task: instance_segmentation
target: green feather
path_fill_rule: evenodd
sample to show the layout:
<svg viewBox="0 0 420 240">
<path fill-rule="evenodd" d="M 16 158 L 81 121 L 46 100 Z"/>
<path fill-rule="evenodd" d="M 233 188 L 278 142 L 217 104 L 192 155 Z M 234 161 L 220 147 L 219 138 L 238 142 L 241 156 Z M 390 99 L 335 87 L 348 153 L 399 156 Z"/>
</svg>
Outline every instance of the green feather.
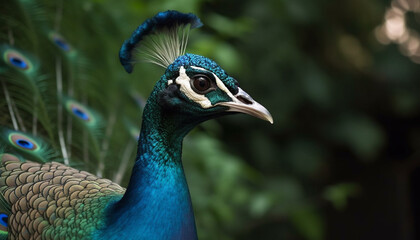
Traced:
<svg viewBox="0 0 420 240">
<path fill-rule="evenodd" d="M 42 127 L 42 131 L 46 131 L 50 138 L 54 139 L 53 131 L 54 127 L 47 110 L 47 102 L 51 95 L 48 91 L 47 87 L 48 85 L 46 76 L 39 73 L 40 66 L 39 61 L 32 55 L 27 52 L 5 44 L 0 46 L 1 61 L 0 62 L 0 74 L 4 92 L 10 96 L 10 102 L 7 104 L 14 106 L 13 111 L 19 121 L 21 130 L 31 129 L 35 135 L 38 131 L 38 122 Z M 23 121 L 23 119 L 32 119 L 32 121 Z M 9 99 L 4 99 L 8 101 Z M 4 125 L 9 125 L 4 123 Z"/>
<path fill-rule="evenodd" d="M 0 9 L 0 95 L 0 108 L 3 113 L 0 117 L 0 125 L 10 129 L 28 133 L 35 137 L 42 136 L 49 140 L 49 144 L 56 149 L 61 149 L 60 154 L 73 166 L 92 172 L 98 169 L 98 161 L 107 168 L 102 171 L 111 178 L 118 163 L 114 160 L 121 155 L 125 146 L 120 146 L 131 137 L 122 122 L 114 116 L 126 116 L 133 122 L 140 123 L 136 107 L 125 92 L 116 89 L 134 89 L 117 62 L 114 54 L 109 53 L 116 52 L 121 43 L 121 27 L 106 10 L 104 5 L 89 1 L 79 1 L 16 0 L 5 2 Z M 90 114 L 89 120 L 84 120 L 74 114 L 70 106 L 73 100 L 73 107 Z M 10 60 L 12 56 L 28 64 L 22 70 L 11 64 Z M 57 91 L 57 78 L 61 79 L 62 86 L 61 93 Z M 6 90 L 10 100 L 9 105 L 5 96 Z M 13 112 L 16 124 L 12 118 L 9 109 Z M 8 145 L 8 151 L 16 151 Z M 60 120 L 59 111 L 62 107 L 62 115 Z"/>
<path fill-rule="evenodd" d="M 137 141 L 139 137 L 140 129 L 128 119 L 126 117 L 124 120 L 124 125 L 129 134 L 132 138 L 133 139 Z"/>
<path fill-rule="evenodd" d="M 101 150 L 100 146 L 104 136 L 103 134 L 105 123 L 101 115 L 91 108 L 69 97 L 63 97 L 62 102 L 64 109 L 66 110 L 67 116 L 69 116 L 72 122 L 72 126 L 71 133 L 74 137 L 71 142 L 67 141 L 67 144 L 72 144 L 67 148 L 70 149 L 78 155 L 82 153 L 87 151 L 89 155 L 94 157 L 87 164 L 97 165 L 97 163 L 102 161 L 101 156 Z M 86 159 L 86 156 L 82 157 Z"/>
</svg>

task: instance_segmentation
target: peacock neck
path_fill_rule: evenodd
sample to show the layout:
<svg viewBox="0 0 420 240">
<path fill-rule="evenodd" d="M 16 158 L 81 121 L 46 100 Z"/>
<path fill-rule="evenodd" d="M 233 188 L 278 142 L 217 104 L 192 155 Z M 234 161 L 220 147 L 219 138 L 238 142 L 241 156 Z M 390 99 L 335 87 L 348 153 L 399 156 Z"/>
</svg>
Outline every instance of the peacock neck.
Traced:
<svg viewBox="0 0 420 240">
<path fill-rule="evenodd" d="M 194 217 L 190 196 L 181 161 L 182 149 L 182 140 L 191 127 L 185 126 L 181 129 L 170 115 L 163 115 L 158 104 L 153 104 L 153 100 L 149 100 L 144 111 L 142 128 L 139 139 L 137 156 L 130 181 L 125 194 L 121 200 L 110 206 L 109 225 L 105 231 L 108 236 L 114 232 L 123 232 L 127 239 L 197 239 Z"/>
</svg>

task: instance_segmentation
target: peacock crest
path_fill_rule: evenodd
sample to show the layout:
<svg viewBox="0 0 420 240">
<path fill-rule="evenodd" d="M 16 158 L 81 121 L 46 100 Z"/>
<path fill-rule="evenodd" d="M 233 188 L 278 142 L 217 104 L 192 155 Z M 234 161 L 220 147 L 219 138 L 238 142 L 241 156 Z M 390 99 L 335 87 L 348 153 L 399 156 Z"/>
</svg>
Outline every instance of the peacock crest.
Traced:
<svg viewBox="0 0 420 240">
<path fill-rule="evenodd" d="M 152 18 L 148 19 L 133 32 L 130 38 L 123 43 L 120 52 L 120 60 L 126 71 L 130 73 L 133 69 L 133 65 L 137 62 L 135 55 L 141 60 L 155 64 L 164 68 L 166 68 L 170 65 L 180 56 L 184 55 L 185 53 L 189 37 L 189 29 L 200 28 L 202 24 L 199 18 L 193 14 L 183 14 L 169 9 L 168 11 L 159 13 Z"/>
</svg>

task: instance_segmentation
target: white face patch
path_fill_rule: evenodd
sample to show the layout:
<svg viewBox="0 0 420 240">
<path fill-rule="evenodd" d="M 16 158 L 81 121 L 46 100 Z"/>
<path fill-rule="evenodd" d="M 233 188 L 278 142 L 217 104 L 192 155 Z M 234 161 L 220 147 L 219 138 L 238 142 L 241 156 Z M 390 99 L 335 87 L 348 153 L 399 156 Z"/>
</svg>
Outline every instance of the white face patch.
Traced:
<svg viewBox="0 0 420 240">
<path fill-rule="evenodd" d="M 191 88 L 190 79 L 186 73 L 185 69 L 182 65 L 179 71 L 179 76 L 175 79 L 175 83 L 180 85 L 180 91 L 181 91 L 191 100 L 201 105 L 202 108 L 210 108 L 212 105 L 209 99 L 203 95 L 197 93 Z"/>
<path fill-rule="evenodd" d="M 189 77 L 186 73 L 185 67 L 181 66 L 179 71 L 179 75 L 174 81 L 170 80 L 168 81 L 168 85 L 171 84 L 175 83 L 180 85 L 180 91 L 181 91 L 191 100 L 201 105 L 202 108 L 209 108 L 213 106 L 208 98 L 204 95 L 199 94 L 194 91 L 191 86 L 190 81 L 191 81 Z M 212 73 L 216 81 L 216 84 L 219 89 L 223 91 L 235 102 L 240 102 L 227 88 L 221 80 L 213 73 Z M 190 67 L 198 70 L 210 72 L 204 68 L 193 66 Z"/>
</svg>

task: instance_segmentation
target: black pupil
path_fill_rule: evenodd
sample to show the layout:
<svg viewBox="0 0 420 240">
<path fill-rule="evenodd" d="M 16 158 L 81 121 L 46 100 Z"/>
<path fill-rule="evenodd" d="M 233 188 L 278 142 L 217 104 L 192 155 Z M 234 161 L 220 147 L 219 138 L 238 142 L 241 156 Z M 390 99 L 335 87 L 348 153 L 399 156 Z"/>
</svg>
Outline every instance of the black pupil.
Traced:
<svg viewBox="0 0 420 240">
<path fill-rule="evenodd" d="M 205 88 L 207 84 L 205 80 L 201 80 L 200 79 L 199 84 L 201 88 Z"/>
<path fill-rule="evenodd" d="M 201 77 L 196 78 L 194 82 L 194 85 L 196 89 L 200 91 L 204 91 L 208 89 L 209 89 L 210 85 L 210 83 L 208 79 L 204 77 L 200 76 Z"/>
<path fill-rule="evenodd" d="M 23 61 L 17 58 L 12 58 L 12 60 L 11 61 L 17 64 L 21 64 L 22 62 Z"/>
<path fill-rule="evenodd" d="M 77 109 L 75 111 L 76 114 L 80 116 L 80 115 L 84 115 L 84 114 L 81 110 Z"/>
<path fill-rule="evenodd" d="M 7 215 L 6 217 L 5 215 L 3 218 L 2 216 L 2 221 L 6 223 L 7 223 L 8 219 Z"/>
<path fill-rule="evenodd" d="M 29 143 L 27 141 L 23 140 L 18 140 L 18 143 L 23 146 L 25 147 L 29 146 Z"/>
</svg>

